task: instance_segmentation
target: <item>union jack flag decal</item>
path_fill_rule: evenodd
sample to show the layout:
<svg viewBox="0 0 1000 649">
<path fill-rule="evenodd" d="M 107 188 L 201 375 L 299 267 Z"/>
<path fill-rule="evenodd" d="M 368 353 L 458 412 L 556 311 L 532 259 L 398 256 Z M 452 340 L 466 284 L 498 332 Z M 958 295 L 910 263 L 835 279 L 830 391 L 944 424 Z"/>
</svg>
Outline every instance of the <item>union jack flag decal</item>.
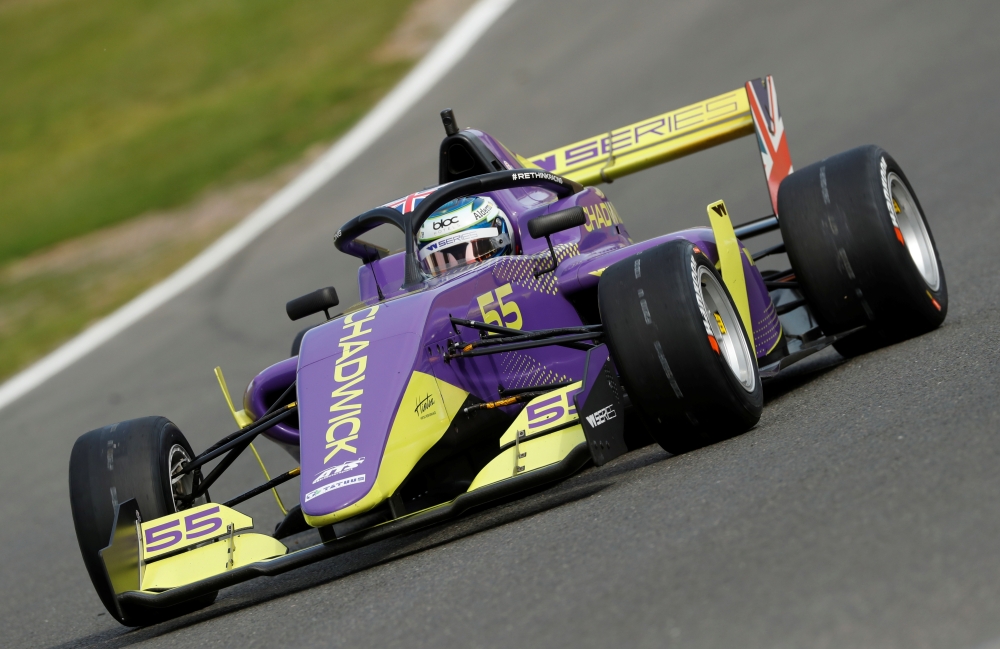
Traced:
<svg viewBox="0 0 1000 649">
<path fill-rule="evenodd" d="M 765 78 L 746 82 L 746 89 L 767 183 L 774 213 L 778 215 L 778 189 L 782 180 L 793 171 L 789 149 L 781 116 L 778 105 L 773 78 L 769 75 Z"/>
<path fill-rule="evenodd" d="M 437 190 L 439 186 L 416 192 L 407 196 L 388 203 L 382 206 L 395 209 L 403 214 L 411 213 L 415 208 L 423 199 Z"/>
</svg>

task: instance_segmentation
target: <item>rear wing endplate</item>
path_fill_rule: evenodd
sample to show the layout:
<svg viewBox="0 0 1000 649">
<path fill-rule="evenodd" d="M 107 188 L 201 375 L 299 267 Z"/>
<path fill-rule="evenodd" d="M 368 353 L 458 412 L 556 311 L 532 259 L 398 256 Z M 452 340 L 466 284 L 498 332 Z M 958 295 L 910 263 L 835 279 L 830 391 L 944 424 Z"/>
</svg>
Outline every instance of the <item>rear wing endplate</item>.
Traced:
<svg viewBox="0 0 1000 649">
<path fill-rule="evenodd" d="M 772 76 L 750 81 L 742 88 L 538 155 L 526 159 L 526 163 L 588 186 L 610 181 L 751 134 L 756 134 L 772 204 L 777 215 L 777 193 L 781 180 L 793 170 Z"/>
</svg>

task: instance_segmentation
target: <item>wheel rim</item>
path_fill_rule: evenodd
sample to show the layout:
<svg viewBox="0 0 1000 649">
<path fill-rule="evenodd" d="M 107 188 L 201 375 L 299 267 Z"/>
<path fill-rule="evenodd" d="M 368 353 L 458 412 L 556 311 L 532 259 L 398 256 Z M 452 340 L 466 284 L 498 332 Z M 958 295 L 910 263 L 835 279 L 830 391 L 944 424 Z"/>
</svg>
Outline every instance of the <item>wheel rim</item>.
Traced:
<svg viewBox="0 0 1000 649">
<path fill-rule="evenodd" d="M 905 184 L 897 174 L 891 172 L 887 178 L 895 214 L 896 222 L 904 240 L 906 249 L 925 282 L 932 290 L 937 291 L 940 285 L 940 278 L 938 270 L 938 262 L 930 236 L 922 214 Z"/>
<path fill-rule="evenodd" d="M 171 484 L 171 494 L 174 507 L 174 511 L 180 511 L 182 507 L 179 503 L 180 497 L 193 493 L 195 477 L 193 473 L 179 474 L 183 468 L 192 459 L 184 447 L 175 443 L 170 449 L 168 456 L 168 465 Z"/>
<path fill-rule="evenodd" d="M 756 384 L 756 375 L 754 368 L 756 363 L 739 322 L 739 317 L 714 273 L 704 266 L 699 266 L 699 280 L 698 284 L 705 305 L 710 326 L 718 344 L 720 353 L 726 365 L 742 387 L 748 392 L 753 392 Z"/>
</svg>

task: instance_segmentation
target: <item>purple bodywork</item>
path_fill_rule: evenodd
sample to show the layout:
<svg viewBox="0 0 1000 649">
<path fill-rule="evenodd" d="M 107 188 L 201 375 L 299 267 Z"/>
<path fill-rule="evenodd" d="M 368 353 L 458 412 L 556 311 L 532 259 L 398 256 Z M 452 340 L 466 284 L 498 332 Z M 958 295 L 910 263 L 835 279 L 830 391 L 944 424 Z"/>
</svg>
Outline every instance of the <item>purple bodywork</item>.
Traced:
<svg viewBox="0 0 1000 649">
<path fill-rule="evenodd" d="M 499 398 L 498 388 L 515 389 L 583 378 L 585 351 L 553 346 L 445 362 L 442 355 L 449 341 L 479 339 L 475 331 L 453 327 L 450 317 L 484 321 L 480 298 L 511 287 L 504 300 L 517 308 L 500 314 L 506 326 L 527 330 L 585 325 L 581 312 L 596 314 L 596 288 L 604 269 L 643 250 L 676 239 L 686 239 L 702 249 L 711 260 L 718 261 L 713 232 L 709 227 L 693 228 L 634 244 L 604 193 L 592 186 L 562 200 L 546 189 L 528 187 L 487 193 L 513 222 L 515 253 L 435 278 L 429 278 L 416 290 L 403 290 L 404 256 L 402 252 L 360 266 L 358 280 L 363 308 L 310 329 L 303 338 L 299 355 L 266 368 L 247 388 L 244 404 L 251 416 L 260 416 L 293 380 L 297 381 L 298 420 L 277 425 L 265 434 L 300 458 L 302 473 L 300 501 L 306 518 L 330 515 L 360 501 L 373 487 L 397 411 L 420 406 L 401 402 L 413 372 L 420 372 L 469 393 L 469 398 L 490 402 Z M 763 357 L 778 344 L 782 333 L 773 304 L 759 272 L 744 255 L 743 261 L 757 356 Z M 529 237 L 526 222 L 535 217 L 577 205 L 585 208 L 587 224 L 551 236 L 560 261 L 557 271 L 534 278 L 535 269 L 545 267 L 550 258 L 546 242 Z M 523 168 L 515 156 L 488 134 L 467 129 L 509 169 Z M 403 212 L 412 210 L 420 198 L 415 194 L 387 205 Z M 338 468 L 345 460 L 354 462 L 350 468 Z"/>
</svg>

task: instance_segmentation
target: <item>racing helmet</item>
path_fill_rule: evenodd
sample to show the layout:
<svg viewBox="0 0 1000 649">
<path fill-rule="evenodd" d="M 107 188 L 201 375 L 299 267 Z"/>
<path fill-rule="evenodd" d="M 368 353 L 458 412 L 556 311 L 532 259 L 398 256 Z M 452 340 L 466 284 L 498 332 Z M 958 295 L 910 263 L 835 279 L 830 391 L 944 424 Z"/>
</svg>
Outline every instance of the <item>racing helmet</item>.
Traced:
<svg viewBox="0 0 1000 649">
<path fill-rule="evenodd" d="M 512 249 L 512 228 L 506 216 L 490 197 L 472 196 L 453 200 L 441 206 L 423 223 L 418 233 L 418 257 L 423 270 L 434 277 L 448 270 L 478 263 L 496 256 L 509 254 Z"/>
</svg>

